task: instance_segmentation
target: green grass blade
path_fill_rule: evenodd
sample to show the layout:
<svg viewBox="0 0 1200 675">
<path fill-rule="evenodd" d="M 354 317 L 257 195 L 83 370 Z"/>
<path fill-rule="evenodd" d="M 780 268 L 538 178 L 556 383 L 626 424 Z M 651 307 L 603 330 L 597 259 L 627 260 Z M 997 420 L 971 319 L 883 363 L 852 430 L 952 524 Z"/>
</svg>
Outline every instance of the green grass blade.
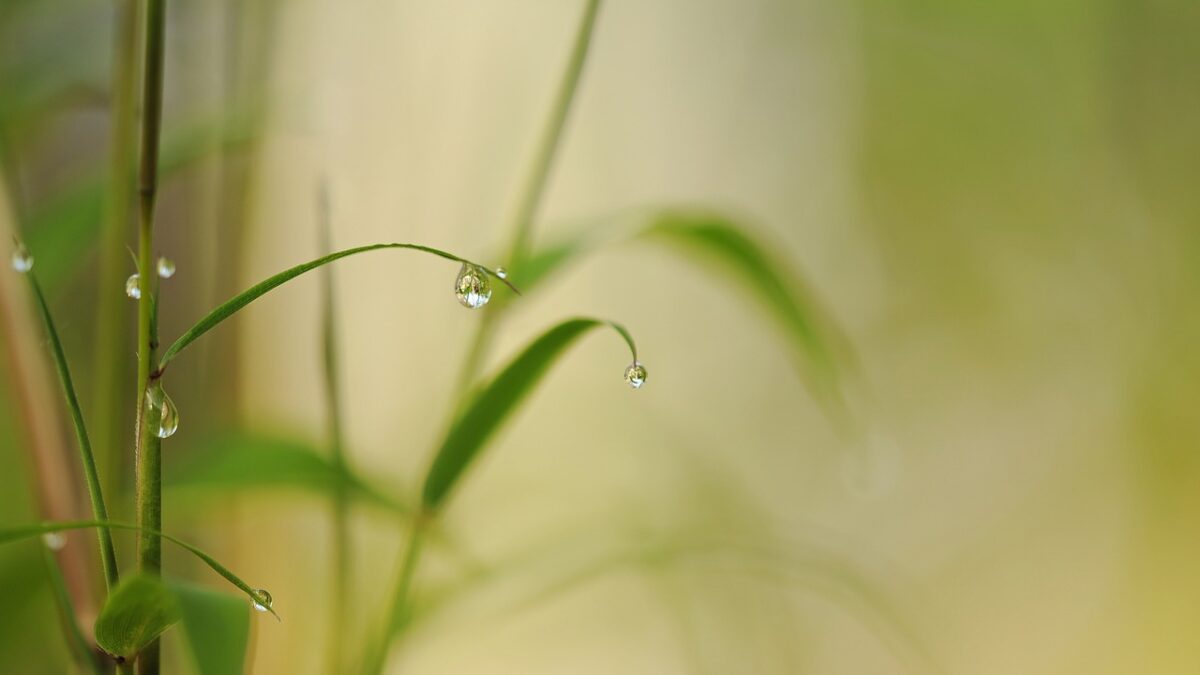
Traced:
<svg viewBox="0 0 1200 675">
<path fill-rule="evenodd" d="M 49 340 L 50 349 L 75 432 L 94 519 L 100 521 L 108 520 L 108 516 L 97 468 L 81 410 L 60 340 L 43 293 L 34 275 L 31 271 L 26 273 Z M 111 535 L 105 528 L 99 528 L 97 533 L 101 562 L 107 587 L 110 591 L 118 583 L 118 569 Z"/>
<path fill-rule="evenodd" d="M 97 643 L 103 650 L 116 658 L 119 664 L 130 661 L 145 647 L 181 619 L 181 611 L 176 597 L 158 577 L 142 574 L 137 574 L 127 578 L 108 596 L 95 624 L 95 635 Z"/>
<path fill-rule="evenodd" d="M 164 486 L 171 489 L 204 491 L 287 489 L 302 491 L 328 498 L 343 490 L 347 496 L 399 514 L 410 512 L 409 508 L 383 490 L 375 488 L 348 468 L 321 454 L 309 443 L 263 434 L 235 431 L 207 437 L 179 454 L 192 457 L 165 477 Z"/>
<path fill-rule="evenodd" d="M 593 328 L 606 325 L 615 329 L 627 343 L 636 361 L 637 355 L 633 340 L 624 328 L 614 323 L 590 318 L 578 318 L 563 322 L 544 333 L 508 364 L 465 405 L 450 429 L 432 463 L 424 483 L 422 502 L 425 510 L 434 511 L 440 507 L 455 484 L 493 434 L 516 409 L 525 396 L 534 388 L 557 358 L 578 338 Z"/>
<path fill-rule="evenodd" d="M 171 535 L 154 530 L 148 530 L 133 524 L 114 521 L 96 521 L 61 521 L 0 528 L 0 544 L 36 537 L 46 533 L 89 528 L 104 528 L 146 533 L 166 540 L 192 553 L 214 571 L 240 590 L 253 602 L 258 602 L 260 598 L 258 590 L 252 587 L 211 556 L 200 549 Z M 268 607 L 269 611 L 278 618 L 275 609 Z"/>
<path fill-rule="evenodd" d="M 408 249 L 429 253 L 450 260 L 477 266 L 515 291 L 517 290 L 507 281 L 496 276 L 493 270 L 445 251 L 422 245 L 403 243 L 381 243 L 342 250 L 293 267 L 270 277 L 246 290 L 213 310 L 182 335 L 164 352 L 159 364 L 160 371 L 183 349 L 202 335 L 259 297 L 279 286 L 305 273 L 342 258 L 361 253 L 383 249 Z"/>
<path fill-rule="evenodd" d="M 681 254 L 684 260 L 704 264 L 735 282 L 754 298 L 767 315 L 780 326 L 795 351 L 798 369 L 812 393 L 823 403 L 840 408 L 840 392 L 846 364 L 851 358 L 841 334 L 806 283 L 770 253 L 771 248 L 752 235 L 748 227 L 715 212 L 665 209 L 656 211 L 646 220 L 617 237 L 618 241 L 655 243 Z M 521 269 L 512 269 L 512 277 L 527 292 L 566 267 L 577 258 L 612 240 L 613 236 L 591 230 L 541 248 L 529 257 Z"/>
<path fill-rule="evenodd" d="M 181 625 L 199 675 L 226 675 L 244 672 L 249 639 L 250 623 L 250 609 L 242 599 L 195 585 L 169 580 L 165 583 L 177 600 L 181 613 Z"/>
<path fill-rule="evenodd" d="M 43 546 L 42 552 L 47 574 L 57 607 L 65 638 L 75 661 L 81 668 L 96 675 L 101 675 L 103 671 L 94 656 L 93 652 L 78 623 L 75 609 L 59 564 L 54 554 L 48 546 Z"/>
</svg>

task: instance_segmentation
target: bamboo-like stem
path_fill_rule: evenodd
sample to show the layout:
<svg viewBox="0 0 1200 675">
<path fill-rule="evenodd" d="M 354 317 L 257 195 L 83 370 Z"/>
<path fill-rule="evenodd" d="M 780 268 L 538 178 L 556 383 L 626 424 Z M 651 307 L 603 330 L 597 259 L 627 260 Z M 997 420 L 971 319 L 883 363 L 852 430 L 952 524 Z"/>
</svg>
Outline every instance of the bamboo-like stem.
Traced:
<svg viewBox="0 0 1200 675">
<path fill-rule="evenodd" d="M 92 407 L 92 430 L 106 491 L 111 495 L 120 484 L 127 463 L 121 442 L 119 406 L 123 387 L 121 372 L 126 349 L 125 297 L 121 290 L 128 263 L 125 254 L 128 229 L 131 222 L 134 178 L 133 170 L 136 135 L 135 93 L 137 61 L 138 12 L 135 0 L 116 0 L 109 139 L 109 175 L 101 242 L 98 303 L 98 323 L 95 347 L 95 372 Z"/>
<path fill-rule="evenodd" d="M 587 57 L 601 0 L 587 0 L 568 61 L 530 166 L 510 224 L 511 237 L 505 260 L 515 279 L 519 280 L 521 266 L 531 247 L 533 226 L 561 140 L 565 126 Z M 469 347 L 460 373 L 458 390 L 467 390 L 479 372 L 489 349 L 494 326 L 503 310 L 502 305 L 486 309 L 477 327 Z"/>
<path fill-rule="evenodd" d="M 138 265 L 140 296 L 138 306 L 137 442 L 136 465 L 136 512 L 138 525 L 144 529 L 138 537 L 138 567 L 143 573 L 158 574 L 161 569 L 161 539 L 153 532 L 161 531 L 161 439 L 151 431 L 152 424 L 147 415 L 146 399 L 156 347 L 154 339 L 156 276 L 152 261 L 154 212 L 158 182 L 158 153 L 161 124 L 165 29 L 165 0 L 146 0 L 144 69 L 139 181 L 139 232 Z M 159 649 L 156 641 L 139 655 L 137 670 L 140 675 L 156 675 L 159 671 Z"/>
<path fill-rule="evenodd" d="M 347 625 L 350 615 L 350 588 L 351 546 L 349 530 L 349 501 L 345 481 L 339 481 L 332 497 L 331 511 L 333 535 L 333 582 L 331 589 L 332 610 L 326 637 L 329 641 L 327 672 L 334 673 L 342 672 Z M 322 315 L 323 369 L 330 450 L 332 463 L 342 477 L 350 470 L 344 448 L 339 377 L 338 346 L 334 302 L 335 288 L 332 267 L 325 267 L 322 276 Z M 320 232 L 320 254 L 325 255 L 333 251 L 331 218 L 328 188 L 323 182 L 318 197 L 318 212 Z"/>
</svg>

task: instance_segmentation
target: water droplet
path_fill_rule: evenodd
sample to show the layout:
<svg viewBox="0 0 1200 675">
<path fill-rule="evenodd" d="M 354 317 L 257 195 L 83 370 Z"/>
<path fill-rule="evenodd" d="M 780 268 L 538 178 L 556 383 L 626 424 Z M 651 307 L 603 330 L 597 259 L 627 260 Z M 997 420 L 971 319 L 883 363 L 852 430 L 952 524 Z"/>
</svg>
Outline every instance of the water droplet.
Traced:
<svg viewBox="0 0 1200 675">
<path fill-rule="evenodd" d="M 32 268 L 34 259 L 23 245 L 18 244 L 17 248 L 13 252 L 11 258 L 11 263 L 14 270 L 20 273 L 28 273 Z"/>
<path fill-rule="evenodd" d="M 165 257 L 160 257 L 157 261 L 157 273 L 160 278 L 165 279 L 169 279 L 175 274 L 176 268 L 175 263 L 171 260 Z"/>
<path fill-rule="evenodd" d="M 495 270 L 495 275 L 500 279 L 507 279 L 508 274 L 507 270 L 503 267 L 497 267 Z"/>
<path fill-rule="evenodd" d="M 627 367 L 624 372 L 624 379 L 632 388 L 637 389 L 641 388 L 645 382 L 647 377 L 647 370 L 640 362 L 635 361 Z"/>
<path fill-rule="evenodd" d="M 177 431 L 179 424 L 179 416 L 176 406 L 159 384 L 154 384 L 147 391 L 148 420 L 153 425 L 152 429 L 157 436 L 164 439 L 170 437 Z"/>
<path fill-rule="evenodd" d="M 464 306 L 473 309 L 478 309 L 487 304 L 491 297 L 492 293 L 490 282 L 487 274 L 482 268 L 465 262 L 456 277 L 455 286 L 455 292 L 458 302 Z"/>
<path fill-rule="evenodd" d="M 132 299 L 138 299 L 141 297 L 141 293 L 139 276 L 136 272 L 128 278 L 125 283 L 125 292 L 128 297 Z"/>
<path fill-rule="evenodd" d="M 43 542 L 46 547 L 53 551 L 59 551 L 63 549 L 66 544 L 66 539 L 64 535 L 58 532 L 47 532 L 42 535 Z"/>
<path fill-rule="evenodd" d="M 264 589 L 257 589 L 255 592 L 256 597 L 252 603 L 254 609 L 259 612 L 268 612 L 273 604 L 273 599 L 270 593 Z"/>
</svg>

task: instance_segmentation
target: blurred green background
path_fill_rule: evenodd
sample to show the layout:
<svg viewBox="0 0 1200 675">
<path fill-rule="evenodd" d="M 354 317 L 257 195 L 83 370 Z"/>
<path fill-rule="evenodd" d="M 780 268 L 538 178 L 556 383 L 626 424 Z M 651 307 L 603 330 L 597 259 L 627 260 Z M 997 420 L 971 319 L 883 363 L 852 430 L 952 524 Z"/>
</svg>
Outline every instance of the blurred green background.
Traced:
<svg viewBox="0 0 1200 675">
<path fill-rule="evenodd" d="M 841 340 L 846 406 L 860 431 L 847 433 L 798 372 L 788 341 L 739 285 L 687 256 L 628 242 L 603 248 L 514 305 L 487 365 L 490 372 L 557 319 L 582 313 L 620 319 L 637 335 L 650 382 L 635 394 L 619 381 L 626 356 L 610 338 L 583 341 L 550 375 L 467 478 L 443 524 L 461 551 L 431 558 L 417 584 L 423 614 L 393 653 L 391 669 L 408 673 L 1192 673 L 1200 659 L 1200 311 L 1200 3 L 1168 0 L 608 1 L 601 10 L 591 55 L 534 235 L 551 243 L 638 208 L 688 204 L 729 212 L 823 307 Z M 172 338 L 233 292 L 318 253 L 316 189 L 329 185 L 334 246 L 412 240 L 497 265 L 511 210 L 573 36 L 580 5 L 548 0 L 417 2 L 170 0 L 168 7 L 164 172 L 156 244 L 180 272 L 162 285 L 162 334 Z M 109 1 L 4 0 L 0 7 L 0 227 L 29 243 L 61 329 L 87 414 L 95 407 L 97 306 L 123 289 L 96 284 L 108 139 L 114 11 Z M 461 360 L 479 316 L 454 303 L 446 262 L 383 252 L 336 264 L 348 453 L 373 484 L 402 500 L 414 494 L 453 398 Z M 235 431 L 326 452 L 316 275 L 267 295 L 173 366 L 171 385 L 183 424 L 164 448 L 166 473 L 184 478 Z M 254 615 L 252 673 L 325 673 L 330 573 L 328 504 L 308 489 L 169 489 L 163 522 L 272 592 L 283 623 Z M 22 285 L 4 274 L 0 525 L 85 513 L 69 431 Z M 0 547 L 0 658 L 5 672 L 62 673 L 68 661 L 37 544 Z M 386 511 L 356 508 L 353 651 L 381 610 L 403 531 Z M 116 385 L 129 393 L 113 438 L 132 428 L 133 340 Z M 132 470 L 110 471 L 113 511 L 129 519 Z M 217 586 L 208 572 L 168 550 L 171 572 Z M 67 547 L 92 550 L 91 535 L 73 534 Z M 127 331 L 136 311 L 122 296 Z"/>
</svg>

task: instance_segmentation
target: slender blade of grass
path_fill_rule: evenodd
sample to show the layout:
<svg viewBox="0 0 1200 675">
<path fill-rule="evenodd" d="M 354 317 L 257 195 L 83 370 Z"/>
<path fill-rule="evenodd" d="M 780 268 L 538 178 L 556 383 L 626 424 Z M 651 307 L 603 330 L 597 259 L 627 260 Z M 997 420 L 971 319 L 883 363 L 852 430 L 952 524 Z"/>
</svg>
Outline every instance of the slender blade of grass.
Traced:
<svg viewBox="0 0 1200 675">
<path fill-rule="evenodd" d="M 168 580 L 166 584 L 177 600 L 181 613 L 181 626 L 199 675 L 226 675 L 245 672 L 250 626 L 250 610 L 245 601 L 237 597 L 191 584 Z"/>
<path fill-rule="evenodd" d="M 84 636 L 77 620 L 76 613 L 57 560 L 49 547 L 41 547 L 47 573 L 54 596 L 64 634 L 74 658 L 81 668 L 98 675 L 103 672 L 93 654 L 90 644 Z"/>
<path fill-rule="evenodd" d="M 260 282 L 227 301 L 213 310 L 177 339 L 163 354 L 158 366 L 160 371 L 182 350 L 202 335 L 256 299 L 277 287 L 305 273 L 342 258 L 361 253 L 383 249 L 409 249 L 432 254 L 445 259 L 475 265 L 516 292 L 516 288 L 508 281 L 497 276 L 494 271 L 484 266 L 444 251 L 423 245 L 404 243 L 380 243 L 342 250 L 287 269 Z"/>
<path fill-rule="evenodd" d="M 139 573 L 125 579 L 108 597 L 96 621 L 95 634 L 97 643 L 103 650 L 116 658 L 119 663 L 130 661 L 144 648 L 155 640 L 164 632 L 180 620 L 181 612 L 178 601 L 175 596 L 157 576 Z"/>
<path fill-rule="evenodd" d="M 58 333 L 44 296 L 37 279 L 31 271 L 26 273 L 41 317 L 49 339 L 50 350 L 62 388 L 75 433 L 94 518 L 99 521 L 108 520 L 108 514 L 103 495 L 102 486 L 81 410 Z M 107 587 L 110 591 L 118 582 L 118 570 L 115 552 L 110 533 L 101 527 L 97 532 L 100 556 Z"/>
<path fill-rule="evenodd" d="M 589 318 L 577 318 L 562 322 L 541 335 L 476 393 L 473 399 L 461 409 L 435 456 L 424 482 L 422 501 L 425 510 L 432 512 L 442 506 L 451 490 L 491 437 L 516 409 L 524 398 L 538 383 L 557 358 L 578 338 L 593 328 L 606 325 L 617 331 L 626 342 L 636 362 L 637 358 L 636 347 L 629 333 L 617 323 Z"/>
<path fill-rule="evenodd" d="M 65 521 L 23 525 L 0 528 L 0 544 L 36 537 L 46 533 L 80 529 L 97 528 L 123 530 L 147 534 L 170 542 L 193 554 L 211 569 L 245 594 L 253 602 L 259 602 L 259 592 L 210 555 L 192 544 L 160 531 L 143 528 L 133 524 L 116 521 L 92 521 Z M 268 606 L 268 611 L 279 618 L 274 609 Z"/>
</svg>

